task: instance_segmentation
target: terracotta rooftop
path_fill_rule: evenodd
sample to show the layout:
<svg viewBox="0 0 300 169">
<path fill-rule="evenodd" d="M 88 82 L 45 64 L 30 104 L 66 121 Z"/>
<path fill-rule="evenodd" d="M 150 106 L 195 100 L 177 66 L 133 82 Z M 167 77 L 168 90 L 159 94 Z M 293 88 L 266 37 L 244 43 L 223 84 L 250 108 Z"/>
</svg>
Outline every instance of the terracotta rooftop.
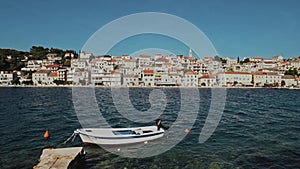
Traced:
<svg viewBox="0 0 300 169">
<path fill-rule="evenodd" d="M 114 70 L 110 73 L 113 74 L 120 74 L 120 72 L 115 70 Z"/>
<path fill-rule="evenodd" d="M 197 75 L 197 72 L 191 71 L 189 71 L 184 74 L 188 75 Z"/>
<path fill-rule="evenodd" d="M 124 62 L 135 62 L 135 60 L 133 59 L 125 59 Z"/>
<path fill-rule="evenodd" d="M 171 66 L 172 64 L 169 62 L 164 62 L 166 63 L 162 63 L 167 66 Z"/>
<path fill-rule="evenodd" d="M 199 77 L 202 79 L 208 79 L 215 78 L 215 77 L 207 75 L 205 75 L 203 76 Z"/>
<path fill-rule="evenodd" d="M 49 67 L 54 67 L 58 68 L 60 66 L 56 64 L 49 64 L 51 65 L 46 65 L 47 69 Z"/>
<path fill-rule="evenodd" d="M 263 60 L 263 58 L 252 58 L 252 60 Z"/>
<path fill-rule="evenodd" d="M 280 78 L 282 79 L 295 79 L 295 77 L 291 75 L 285 75 Z"/>
<path fill-rule="evenodd" d="M 108 60 L 108 62 L 117 62 L 117 60 L 113 59 L 112 60 Z"/>
<path fill-rule="evenodd" d="M 53 72 L 49 75 L 52 77 L 57 77 L 58 76 L 58 72 Z"/>
<path fill-rule="evenodd" d="M 46 70 L 42 69 L 34 73 L 47 74 L 51 71 L 50 70 Z"/>
<path fill-rule="evenodd" d="M 151 58 L 151 56 L 149 55 L 142 54 L 138 56 L 140 57 L 138 58 Z"/>
<path fill-rule="evenodd" d="M 268 61 L 266 62 L 263 63 L 265 64 L 276 64 L 276 62 Z"/>
<path fill-rule="evenodd" d="M 154 70 L 143 70 L 143 73 L 146 74 L 154 74 Z"/>
<path fill-rule="evenodd" d="M 243 72 L 222 72 L 219 74 L 249 74 L 251 73 Z"/>
<path fill-rule="evenodd" d="M 164 58 L 160 58 L 156 59 L 156 62 L 168 62 L 168 59 Z"/>
</svg>

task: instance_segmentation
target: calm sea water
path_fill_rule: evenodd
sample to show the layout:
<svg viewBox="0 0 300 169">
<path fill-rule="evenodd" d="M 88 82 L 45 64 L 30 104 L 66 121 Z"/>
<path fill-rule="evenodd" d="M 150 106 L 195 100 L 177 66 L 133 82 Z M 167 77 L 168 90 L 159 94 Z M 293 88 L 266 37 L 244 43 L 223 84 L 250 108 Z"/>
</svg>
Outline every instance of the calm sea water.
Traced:
<svg viewBox="0 0 300 169">
<path fill-rule="evenodd" d="M 221 120 L 214 134 L 203 144 L 198 143 L 199 134 L 207 116 L 211 99 L 211 89 L 199 89 L 200 97 L 200 102 L 196 103 L 200 105 L 199 113 L 196 121 L 191 131 L 182 141 L 169 151 L 157 156 L 139 159 L 121 157 L 108 152 L 97 146 L 86 147 L 87 155 L 85 167 L 90 168 L 300 168 L 300 90 L 249 89 L 227 89 L 227 97 L 225 109 Z M 0 168 L 31 168 L 37 163 L 43 148 L 50 147 L 82 146 L 80 139 L 76 138 L 74 142 L 66 145 L 60 144 L 70 136 L 75 129 L 80 127 L 73 105 L 71 88 L 0 88 Z M 113 127 L 124 127 L 142 124 L 135 123 L 122 117 L 114 107 L 109 89 L 98 88 L 96 92 L 98 102 L 103 115 Z M 167 106 L 161 116 L 165 125 L 171 125 L 176 119 L 180 106 L 180 89 L 160 89 L 166 94 Z M 153 89 L 136 89 L 130 89 L 130 98 L 136 109 L 144 111 L 150 108 L 149 94 Z M 49 129 L 51 136 L 47 143 L 43 137 L 45 129 Z"/>
</svg>

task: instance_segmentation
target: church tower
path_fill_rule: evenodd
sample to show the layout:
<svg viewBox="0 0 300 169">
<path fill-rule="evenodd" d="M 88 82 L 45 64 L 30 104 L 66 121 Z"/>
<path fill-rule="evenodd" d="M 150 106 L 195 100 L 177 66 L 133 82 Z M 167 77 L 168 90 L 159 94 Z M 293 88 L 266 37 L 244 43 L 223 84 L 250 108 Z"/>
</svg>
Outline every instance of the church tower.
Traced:
<svg viewBox="0 0 300 169">
<path fill-rule="evenodd" d="M 189 52 L 189 57 L 192 58 L 193 57 L 192 53 L 192 49 L 190 49 Z"/>
</svg>

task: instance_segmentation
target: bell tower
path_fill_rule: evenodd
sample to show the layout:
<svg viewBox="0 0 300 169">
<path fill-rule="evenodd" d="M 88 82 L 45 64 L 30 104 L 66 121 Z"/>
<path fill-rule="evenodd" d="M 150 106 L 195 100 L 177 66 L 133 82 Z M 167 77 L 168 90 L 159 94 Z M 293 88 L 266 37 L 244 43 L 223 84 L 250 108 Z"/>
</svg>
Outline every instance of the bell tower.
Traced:
<svg viewBox="0 0 300 169">
<path fill-rule="evenodd" d="M 189 57 L 192 58 L 193 57 L 192 53 L 192 49 L 190 49 L 189 52 Z"/>
</svg>

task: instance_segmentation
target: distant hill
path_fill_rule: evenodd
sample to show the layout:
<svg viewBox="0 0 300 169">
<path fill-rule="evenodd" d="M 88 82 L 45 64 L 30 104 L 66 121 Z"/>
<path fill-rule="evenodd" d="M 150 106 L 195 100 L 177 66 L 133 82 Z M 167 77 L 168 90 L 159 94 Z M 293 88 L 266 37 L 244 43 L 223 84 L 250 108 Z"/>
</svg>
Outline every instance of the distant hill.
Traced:
<svg viewBox="0 0 300 169">
<path fill-rule="evenodd" d="M 47 48 L 40 46 L 32 46 L 29 52 L 27 51 L 20 51 L 13 49 L 1 49 L 0 47 L 0 70 L 6 70 L 10 71 L 15 70 L 21 70 L 21 68 L 25 66 L 25 62 L 28 60 L 38 60 L 47 59 L 47 54 L 52 53 L 52 54 L 56 54 L 56 56 L 62 58 L 62 63 L 69 63 L 70 58 L 66 57 L 65 59 L 64 57 L 67 52 L 72 53 L 76 56 L 74 57 L 77 58 L 78 54 L 73 50 L 64 50 L 56 48 Z"/>
</svg>

